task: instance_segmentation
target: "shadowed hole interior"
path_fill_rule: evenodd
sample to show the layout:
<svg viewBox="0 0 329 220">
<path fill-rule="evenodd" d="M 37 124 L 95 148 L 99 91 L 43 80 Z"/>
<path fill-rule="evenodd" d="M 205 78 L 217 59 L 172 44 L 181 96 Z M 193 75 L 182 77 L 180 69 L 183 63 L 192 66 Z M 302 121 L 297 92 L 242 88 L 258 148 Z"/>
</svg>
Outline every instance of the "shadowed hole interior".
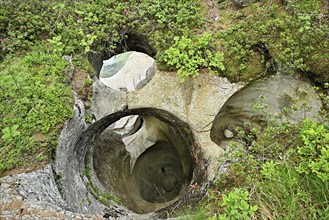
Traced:
<svg viewBox="0 0 329 220">
<path fill-rule="evenodd" d="M 186 190 L 191 181 L 193 172 L 193 160 L 191 150 L 192 142 L 193 138 L 188 130 L 185 123 L 175 120 L 176 125 L 165 119 L 170 117 L 166 111 L 164 119 L 162 113 L 158 115 L 156 111 L 145 114 L 128 115 L 118 118 L 116 123 L 127 126 L 121 130 L 113 124 L 109 125 L 101 134 L 97 139 L 94 145 L 91 158 L 93 166 L 92 174 L 93 184 L 104 192 L 120 198 L 121 202 L 131 210 L 138 213 L 146 213 L 156 211 L 164 208 L 172 204 L 179 199 Z M 119 122 L 121 119 L 126 117 L 134 118 L 134 123 L 126 122 Z M 130 124 L 129 130 L 126 128 Z"/>
<path fill-rule="evenodd" d="M 148 202 L 157 203 L 161 203 L 169 201 L 175 198 L 179 193 L 181 189 L 182 185 L 184 181 L 184 176 L 183 169 L 180 158 L 176 149 L 168 143 L 164 142 L 158 142 L 145 151 L 138 159 L 133 169 L 133 175 L 140 192 L 142 198 Z"/>
</svg>

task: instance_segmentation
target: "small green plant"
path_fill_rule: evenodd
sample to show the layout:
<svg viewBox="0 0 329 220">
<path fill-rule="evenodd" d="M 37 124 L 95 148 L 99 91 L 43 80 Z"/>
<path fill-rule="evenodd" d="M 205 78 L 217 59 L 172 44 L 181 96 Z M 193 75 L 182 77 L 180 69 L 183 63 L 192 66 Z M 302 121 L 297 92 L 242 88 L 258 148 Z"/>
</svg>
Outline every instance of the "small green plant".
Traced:
<svg viewBox="0 0 329 220">
<path fill-rule="evenodd" d="M 243 189 L 239 188 L 235 188 L 234 190 L 222 195 L 222 196 L 219 202 L 219 206 L 223 209 L 223 213 L 220 213 L 217 217 L 216 215 L 211 218 L 208 219 L 213 220 L 217 220 L 215 219 L 224 220 L 232 220 L 241 219 L 245 220 L 249 219 L 255 215 L 255 210 L 256 212 L 258 208 L 257 205 L 250 205 L 249 202 L 249 192 Z"/>
<path fill-rule="evenodd" d="M 298 147 L 297 154 L 299 162 L 296 168 L 297 171 L 302 174 L 308 174 L 313 173 L 317 175 L 321 180 L 325 181 L 329 181 L 329 131 L 328 126 L 323 124 L 319 124 L 308 119 L 305 119 L 302 124 L 302 129 L 300 135 L 304 145 Z"/>
<path fill-rule="evenodd" d="M 20 134 L 20 132 L 16 129 L 18 129 L 18 125 L 14 125 L 11 127 L 7 127 L 3 129 L 2 130 L 2 135 L 3 133 L 2 137 L 1 137 L 5 144 L 10 142 L 15 139 L 15 137 L 19 136 Z"/>
<path fill-rule="evenodd" d="M 223 62 L 224 60 L 224 55 L 222 52 L 218 52 L 214 55 L 211 51 L 211 46 L 212 34 L 205 34 L 197 37 L 190 38 L 185 36 L 179 37 L 175 37 L 173 45 L 167 50 L 164 53 L 159 59 L 167 64 L 170 67 L 178 70 L 177 73 L 181 82 L 184 82 L 187 77 L 191 76 L 197 76 L 200 68 L 208 67 L 212 73 L 218 70 L 224 71 L 225 69 Z"/>
</svg>

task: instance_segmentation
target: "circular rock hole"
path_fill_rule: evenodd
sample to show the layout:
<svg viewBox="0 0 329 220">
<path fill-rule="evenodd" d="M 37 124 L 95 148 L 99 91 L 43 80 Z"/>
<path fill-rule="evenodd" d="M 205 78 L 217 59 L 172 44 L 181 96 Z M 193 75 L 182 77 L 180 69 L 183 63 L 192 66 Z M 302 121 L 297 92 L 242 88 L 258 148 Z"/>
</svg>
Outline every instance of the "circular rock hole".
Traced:
<svg viewBox="0 0 329 220">
<path fill-rule="evenodd" d="M 183 167 L 180 158 L 176 149 L 168 143 L 164 142 L 158 142 L 144 152 L 138 159 L 133 169 L 133 175 L 141 196 L 145 201 L 153 203 L 162 203 L 170 201 L 176 198 L 179 193 L 182 187 L 184 180 L 184 176 Z"/>
<path fill-rule="evenodd" d="M 192 179 L 194 160 L 192 156 L 192 148 L 194 141 L 188 125 L 166 111 L 155 109 L 137 109 L 119 114 L 114 114 L 99 120 L 105 122 L 107 117 L 111 123 L 107 125 L 95 142 L 90 153 L 90 162 L 92 185 L 101 191 L 100 196 L 112 199 L 116 197 L 120 199 L 121 203 L 131 210 L 137 213 L 146 213 L 156 211 L 167 207 L 179 200 L 186 190 Z"/>
</svg>

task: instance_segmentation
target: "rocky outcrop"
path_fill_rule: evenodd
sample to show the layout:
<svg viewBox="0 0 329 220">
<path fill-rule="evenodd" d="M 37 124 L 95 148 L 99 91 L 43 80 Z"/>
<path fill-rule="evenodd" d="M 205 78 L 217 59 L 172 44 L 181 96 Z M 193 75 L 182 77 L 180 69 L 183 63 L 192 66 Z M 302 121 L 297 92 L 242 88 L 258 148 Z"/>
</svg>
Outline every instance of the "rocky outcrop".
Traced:
<svg viewBox="0 0 329 220">
<path fill-rule="evenodd" d="M 221 147 L 212 142 L 209 134 L 212 121 L 219 109 L 231 95 L 239 89 L 242 85 L 229 83 L 226 79 L 204 75 L 181 84 L 174 73 L 164 72 L 157 72 L 149 83 L 139 90 L 128 92 L 115 90 L 104 85 L 96 79 L 93 86 L 94 92 L 93 112 L 96 121 L 88 127 L 83 128 L 83 123 L 74 122 L 75 126 L 68 124 L 63 131 L 62 141 L 57 150 L 57 157 L 55 171 L 62 176 L 58 182 L 64 188 L 61 192 L 66 201 L 77 211 L 105 214 L 105 208 L 96 198 L 105 195 L 118 201 L 116 197 L 127 207 L 134 211 L 150 212 L 162 209 L 180 200 L 188 191 L 188 184 L 192 182 L 199 185 L 207 185 L 216 179 L 219 159 L 223 152 Z M 121 215 L 131 216 L 133 213 L 120 206 L 116 205 L 110 200 L 106 207 L 116 206 L 116 210 L 121 210 Z M 83 110 L 80 106 L 76 113 L 82 115 L 75 117 L 83 120 Z M 85 195 L 85 201 L 91 200 L 93 202 L 76 202 Z"/>
<path fill-rule="evenodd" d="M 147 84 L 129 89 L 121 89 L 107 86 L 96 78 L 93 86 L 93 102 L 91 111 L 94 116 L 94 123 L 86 124 L 84 116 L 85 112 L 83 103 L 77 99 L 74 107 L 75 117 L 65 125 L 61 134 L 54 163 L 43 170 L 1 179 L 1 193 L 2 199 L 1 209 L 5 211 L 0 217 L 7 218 L 14 217 L 24 210 L 29 210 L 30 204 L 42 213 L 55 211 L 61 215 L 53 218 L 90 218 L 147 219 L 158 218 L 158 214 L 176 208 L 188 200 L 195 200 L 220 174 L 221 165 L 218 161 L 223 154 L 227 139 L 234 139 L 235 135 L 233 125 L 239 125 L 248 119 L 261 128 L 266 125 L 267 115 L 253 110 L 251 104 L 258 101 L 260 95 L 267 97 L 262 104 L 270 106 L 268 114 L 278 113 L 297 99 L 308 97 L 309 104 L 313 107 L 314 114 L 321 104 L 316 99 L 316 94 L 309 85 L 291 76 L 277 75 L 253 83 L 242 89 L 243 85 L 230 83 L 227 79 L 202 74 L 181 84 L 174 73 L 166 72 L 156 72 Z M 298 119 L 304 112 L 300 109 L 296 115 Z M 191 184 L 200 186 L 192 190 Z M 32 186 L 27 185 L 32 181 L 37 182 Z M 297 106 L 301 106 L 302 102 L 297 101 Z M 92 217 L 86 213 L 93 213 Z"/>
<path fill-rule="evenodd" d="M 99 75 L 99 78 L 102 83 L 111 88 L 118 91 L 132 91 L 141 88 L 148 83 L 156 72 L 156 63 L 154 59 L 146 54 L 143 53 L 130 51 L 125 53 L 119 54 L 112 57 L 108 60 L 103 61 L 103 65 Z"/>
<path fill-rule="evenodd" d="M 179 198 L 192 198 L 188 189 L 190 182 L 203 186 L 216 179 L 218 164 L 218 158 L 223 152 L 221 148 L 210 140 L 209 135 L 211 123 L 218 110 L 231 95 L 238 90 L 241 86 L 237 84 L 231 84 L 225 79 L 204 75 L 181 84 L 174 73 L 164 72 L 157 72 L 148 84 L 138 90 L 130 92 L 116 90 L 105 85 L 96 79 L 93 88 L 93 100 L 92 111 L 96 121 L 90 125 L 85 124 L 83 103 L 77 100 L 75 104 L 75 118 L 65 125 L 61 134 L 54 165 L 54 175 L 49 174 L 49 178 L 57 178 L 53 187 L 58 187 L 57 197 L 62 198 L 63 206 L 61 211 L 69 210 L 73 213 L 92 213 L 100 216 L 117 217 L 125 219 L 151 218 L 155 210 L 160 210 L 176 202 L 181 203 Z M 128 210 L 125 206 L 135 211 L 152 212 L 149 214 L 138 215 Z M 50 206 L 56 207 L 57 201 L 49 201 Z M 108 203 L 103 204 L 105 195 L 109 195 Z M 124 205 L 118 204 L 117 196 Z M 129 120 L 119 121 L 128 116 Z M 138 123 L 138 118 L 142 119 L 143 123 Z M 151 172 L 144 172 L 147 168 Z"/>
<path fill-rule="evenodd" d="M 0 219 L 6 220 L 19 219 L 34 219 L 39 220 L 50 219 L 54 220 L 67 219 L 72 219 L 76 220 L 81 219 L 103 219 L 103 216 L 73 212 L 72 208 L 69 206 L 61 196 L 58 189 L 54 178 L 54 174 L 50 165 L 47 165 L 44 169 L 35 171 L 28 173 L 24 173 L 5 177 L 0 179 Z"/>
<path fill-rule="evenodd" d="M 191 127 L 200 154 L 204 161 L 203 168 L 207 173 L 207 181 L 212 181 L 216 179 L 218 164 L 218 158 L 223 154 L 223 149 L 213 142 L 210 138 L 210 129 L 215 116 L 220 108 L 222 107 L 227 99 L 243 86 L 240 84 L 231 84 L 226 78 L 214 77 L 207 74 L 202 74 L 197 77 L 187 81 L 183 84 L 179 82 L 174 74 L 169 72 L 162 72 L 156 74 L 150 83 L 145 86 L 142 90 L 134 92 L 128 93 L 128 104 L 129 108 L 151 107 L 165 110 L 177 116 L 182 120 L 188 123 Z"/>
<path fill-rule="evenodd" d="M 267 126 L 269 120 L 279 117 L 277 121 L 295 123 L 301 122 L 303 119 L 308 118 L 314 120 L 319 120 L 319 111 L 322 104 L 315 91 L 310 84 L 291 75 L 277 74 L 263 79 L 258 80 L 245 87 L 236 93 L 225 103 L 216 116 L 211 129 L 211 138 L 214 142 L 223 147 L 227 146 L 230 141 L 241 139 L 237 134 L 236 129 L 241 128 L 247 132 L 254 128 L 261 130 Z"/>
</svg>

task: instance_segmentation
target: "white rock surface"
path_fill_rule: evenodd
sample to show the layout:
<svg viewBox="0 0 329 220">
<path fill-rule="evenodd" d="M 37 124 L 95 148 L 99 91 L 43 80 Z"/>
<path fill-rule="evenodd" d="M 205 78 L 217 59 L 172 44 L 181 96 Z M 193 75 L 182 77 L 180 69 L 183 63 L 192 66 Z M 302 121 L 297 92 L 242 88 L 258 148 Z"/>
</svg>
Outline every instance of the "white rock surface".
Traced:
<svg viewBox="0 0 329 220">
<path fill-rule="evenodd" d="M 109 60 L 103 61 L 103 65 L 99 77 L 100 81 L 109 87 L 115 90 L 122 91 L 133 91 L 141 88 L 147 84 L 152 78 L 156 71 L 156 63 L 154 59 L 146 54 L 139 52 L 132 51 L 113 56 Z"/>
</svg>

